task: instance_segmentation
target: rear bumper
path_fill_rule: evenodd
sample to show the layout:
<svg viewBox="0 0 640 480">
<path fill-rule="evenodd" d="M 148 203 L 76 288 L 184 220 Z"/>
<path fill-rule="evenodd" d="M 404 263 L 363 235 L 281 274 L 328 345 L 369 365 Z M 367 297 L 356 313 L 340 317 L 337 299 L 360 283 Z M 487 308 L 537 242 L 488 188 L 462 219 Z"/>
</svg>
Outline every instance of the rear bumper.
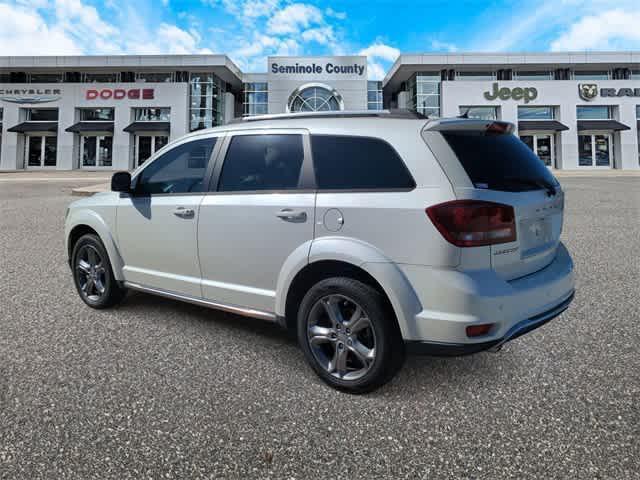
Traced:
<svg viewBox="0 0 640 480">
<path fill-rule="evenodd" d="M 570 296 L 559 304 L 547 311 L 541 313 L 535 316 L 524 320 L 513 325 L 502 338 L 480 343 L 453 343 L 421 341 L 409 341 L 405 342 L 408 353 L 414 354 L 440 356 L 460 356 L 472 354 L 491 349 L 497 349 L 507 342 L 523 335 L 545 324 L 559 315 L 568 308 L 574 297 L 574 292 L 571 292 Z"/>
<path fill-rule="evenodd" d="M 500 345 L 548 321 L 566 308 L 571 301 L 575 286 L 573 263 L 564 245 L 560 244 L 553 261 L 543 269 L 524 277 L 509 281 L 502 279 L 492 270 L 465 271 L 434 269 L 427 267 L 403 266 L 403 271 L 417 294 L 422 310 L 416 313 L 403 331 L 405 342 L 418 344 L 425 343 L 432 345 L 435 350 L 458 350 L 462 353 L 471 353 Z M 478 337 L 467 337 L 466 327 L 479 324 L 494 324 L 488 334 Z"/>
</svg>

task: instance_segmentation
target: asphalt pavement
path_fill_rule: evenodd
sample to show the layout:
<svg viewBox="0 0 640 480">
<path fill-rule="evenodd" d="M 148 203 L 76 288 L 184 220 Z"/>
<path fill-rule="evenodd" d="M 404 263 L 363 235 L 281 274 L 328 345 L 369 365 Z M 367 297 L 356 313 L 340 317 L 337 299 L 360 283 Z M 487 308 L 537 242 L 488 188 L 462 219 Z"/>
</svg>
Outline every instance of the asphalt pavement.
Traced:
<svg viewBox="0 0 640 480">
<path fill-rule="evenodd" d="M 79 179 L 53 182 L 0 182 L 0 479 L 250 478 L 297 479 L 333 478 L 640 479 L 640 333 L 640 177 L 561 178 L 568 195 L 564 239 L 577 265 L 577 294 L 570 310 L 545 326 L 506 345 L 500 353 L 484 353 L 462 358 L 411 357 L 394 381 L 372 394 L 354 397 L 326 387 L 307 366 L 293 339 L 270 324 L 134 292 L 116 310 L 94 311 L 82 304 L 74 289 L 63 246 L 63 218 L 72 187 L 82 183 Z"/>
</svg>

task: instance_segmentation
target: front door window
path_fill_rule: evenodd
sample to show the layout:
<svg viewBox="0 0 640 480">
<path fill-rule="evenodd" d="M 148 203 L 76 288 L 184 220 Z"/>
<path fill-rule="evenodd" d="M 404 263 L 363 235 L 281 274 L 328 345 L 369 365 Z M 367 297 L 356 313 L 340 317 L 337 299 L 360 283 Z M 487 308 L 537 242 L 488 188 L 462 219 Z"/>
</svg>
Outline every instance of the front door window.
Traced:
<svg viewBox="0 0 640 480">
<path fill-rule="evenodd" d="M 56 167 L 57 147 L 57 136 L 28 136 L 27 139 L 26 151 L 27 165 L 29 167 Z"/>
<path fill-rule="evenodd" d="M 110 167 L 112 164 L 112 136 L 83 136 L 81 143 L 81 153 L 82 167 Z"/>
<path fill-rule="evenodd" d="M 157 151 L 163 147 L 168 143 L 168 136 L 164 135 L 140 135 L 136 137 L 137 139 L 137 144 L 136 165 L 141 165 Z"/>
<path fill-rule="evenodd" d="M 554 167 L 554 143 L 552 134 L 526 134 L 519 137 L 542 161 L 547 167 Z"/>
<path fill-rule="evenodd" d="M 612 162 L 612 137 L 608 134 L 582 134 L 578 136 L 579 160 L 579 166 L 584 167 L 610 167 Z"/>
</svg>

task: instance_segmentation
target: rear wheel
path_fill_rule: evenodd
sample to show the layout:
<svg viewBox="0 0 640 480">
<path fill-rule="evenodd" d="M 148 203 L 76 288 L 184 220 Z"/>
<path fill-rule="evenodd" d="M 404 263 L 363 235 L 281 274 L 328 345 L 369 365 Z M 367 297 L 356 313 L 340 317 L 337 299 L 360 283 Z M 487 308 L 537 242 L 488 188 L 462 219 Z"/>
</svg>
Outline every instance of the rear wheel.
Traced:
<svg viewBox="0 0 640 480">
<path fill-rule="evenodd" d="M 115 279 L 109 259 L 105 248 L 97 235 L 93 234 L 86 234 L 79 238 L 74 246 L 72 254 L 72 264 L 75 286 L 81 298 L 88 306 L 98 309 L 107 308 L 121 302 L 127 291 L 119 285 Z"/>
<path fill-rule="evenodd" d="M 327 383 L 335 388 L 355 393 L 361 393 L 373 390 L 390 380 L 401 366 L 404 358 L 404 346 L 394 317 L 380 292 L 368 285 L 350 278 L 338 277 L 320 281 L 308 291 L 301 303 L 298 315 L 298 339 L 307 360 L 316 373 Z"/>
</svg>

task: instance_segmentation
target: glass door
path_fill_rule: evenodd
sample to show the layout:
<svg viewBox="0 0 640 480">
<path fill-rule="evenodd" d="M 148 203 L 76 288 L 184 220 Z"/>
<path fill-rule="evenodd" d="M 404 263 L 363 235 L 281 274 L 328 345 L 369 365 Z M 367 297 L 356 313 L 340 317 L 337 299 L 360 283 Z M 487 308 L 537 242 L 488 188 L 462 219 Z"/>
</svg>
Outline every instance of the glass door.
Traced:
<svg viewBox="0 0 640 480">
<path fill-rule="evenodd" d="M 142 164 L 157 151 L 168 143 L 168 135 L 136 135 L 136 167 Z"/>
<path fill-rule="evenodd" d="M 52 167 L 56 167 L 57 155 L 57 136 L 35 135 L 31 136 L 27 136 L 26 145 L 26 151 L 27 167 L 35 168 Z"/>
<path fill-rule="evenodd" d="M 612 158 L 612 148 L 611 135 L 605 135 L 593 135 L 594 139 L 595 167 L 610 167 Z"/>
<path fill-rule="evenodd" d="M 547 167 L 555 167 L 555 161 L 554 136 L 555 135 L 546 133 L 534 133 L 530 134 L 524 134 L 519 137 L 541 160 Z"/>
<path fill-rule="evenodd" d="M 578 134 L 579 166 L 584 167 L 591 167 L 610 168 L 612 164 L 613 154 L 613 149 L 612 136 L 609 134 Z"/>
<path fill-rule="evenodd" d="M 543 162 L 546 166 L 550 167 L 554 167 L 553 142 L 553 136 L 548 134 L 542 135 L 536 135 L 536 149 L 535 151 L 537 155 Z"/>
<path fill-rule="evenodd" d="M 81 167 L 85 168 L 106 167 L 112 167 L 112 152 L 113 136 L 100 136 L 92 135 L 90 136 L 81 136 L 81 149 L 80 153 L 81 163 Z"/>
<path fill-rule="evenodd" d="M 37 136 L 28 136 L 27 139 L 27 155 L 26 153 L 28 167 L 42 167 L 42 149 L 43 137 Z"/>
</svg>

